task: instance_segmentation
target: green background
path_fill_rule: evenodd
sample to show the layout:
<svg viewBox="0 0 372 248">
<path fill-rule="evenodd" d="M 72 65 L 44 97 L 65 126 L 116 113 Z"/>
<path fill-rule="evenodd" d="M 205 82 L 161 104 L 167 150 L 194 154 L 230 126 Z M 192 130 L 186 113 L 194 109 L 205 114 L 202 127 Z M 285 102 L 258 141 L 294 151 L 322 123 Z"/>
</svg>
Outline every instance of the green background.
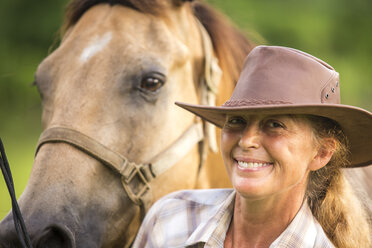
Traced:
<svg viewBox="0 0 372 248">
<path fill-rule="evenodd" d="M 272 0 L 209 0 L 208 2 L 227 15 L 244 33 L 258 44 L 279 45 L 292 47 L 302 50 L 322 59 L 330 64 L 340 73 L 342 89 L 341 95 L 343 104 L 357 105 L 372 111 L 372 78 L 372 28 L 372 0 Z M 48 53 L 52 45 L 58 38 L 58 30 L 62 20 L 65 5 L 67 1 L 57 0 L 35 0 L 31 1 L 19 0 L 0 0 L 0 136 L 4 142 L 13 175 L 17 196 L 21 194 L 25 187 L 31 170 L 35 146 L 41 130 L 41 104 L 36 88 L 31 86 L 37 66 Z M 0 220 L 4 217 L 11 207 L 10 200 L 3 178 L 0 178 Z"/>
</svg>

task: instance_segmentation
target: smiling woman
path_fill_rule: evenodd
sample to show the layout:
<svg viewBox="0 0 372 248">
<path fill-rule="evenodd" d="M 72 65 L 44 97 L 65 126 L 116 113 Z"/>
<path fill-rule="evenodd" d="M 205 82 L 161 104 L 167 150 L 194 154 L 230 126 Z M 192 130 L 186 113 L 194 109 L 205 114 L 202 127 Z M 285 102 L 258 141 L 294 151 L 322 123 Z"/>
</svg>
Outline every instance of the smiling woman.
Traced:
<svg viewBox="0 0 372 248">
<path fill-rule="evenodd" d="M 317 152 L 313 142 L 313 131 L 305 118 L 295 118 L 283 115 L 264 115 L 260 116 L 228 117 L 222 131 L 221 150 L 230 179 L 235 189 L 246 198 L 259 200 L 271 196 L 275 205 L 280 198 L 285 202 L 294 204 L 296 210 L 301 204 L 305 193 L 306 185 L 306 180 L 309 170 L 316 170 L 326 163 L 314 163 L 313 158 Z M 290 209 L 289 203 L 285 208 Z M 297 192 L 301 194 L 293 194 Z"/>
<path fill-rule="evenodd" d="M 233 189 L 220 189 L 196 191 L 181 191 L 167 196 L 156 203 L 145 218 L 133 247 L 178 247 L 182 246 L 199 247 L 313 247 L 319 248 L 332 247 L 370 247 L 371 243 L 370 236 L 371 232 L 364 208 L 352 191 L 340 169 L 366 166 L 372 163 L 372 113 L 357 107 L 340 104 L 339 75 L 331 66 L 321 60 L 303 52 L 291 48 L 270 46 L 258 46 L 247 56 L 238 82 L 230 99 L 222 107 L 215 107 L 181 103 L 176 104 L 222 128 L 221 143 L 221 152 Z"/>
</svg>

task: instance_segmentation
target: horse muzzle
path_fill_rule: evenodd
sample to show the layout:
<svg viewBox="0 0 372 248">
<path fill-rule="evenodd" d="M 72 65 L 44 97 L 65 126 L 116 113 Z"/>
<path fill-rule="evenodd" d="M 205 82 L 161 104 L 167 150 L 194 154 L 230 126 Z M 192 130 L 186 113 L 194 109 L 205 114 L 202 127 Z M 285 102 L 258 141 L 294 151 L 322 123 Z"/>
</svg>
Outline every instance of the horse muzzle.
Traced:
<svg viewBox="0 0 372 248">
<path fill-rule="evenodd" d="M 37 231 L 31 235 L 32 245 L 33 248 L 76 248 L 75 238 L 71 230 L 67 226 L 63 226 L 58 224 L 53 224 L 46 226 L 43 230 Z M 8 215 L 2 222 L 0 228 L 0 248 L 23 248 L 22 244 L 18 239 L 12 220 L 11 215 Z"/>
</svg>

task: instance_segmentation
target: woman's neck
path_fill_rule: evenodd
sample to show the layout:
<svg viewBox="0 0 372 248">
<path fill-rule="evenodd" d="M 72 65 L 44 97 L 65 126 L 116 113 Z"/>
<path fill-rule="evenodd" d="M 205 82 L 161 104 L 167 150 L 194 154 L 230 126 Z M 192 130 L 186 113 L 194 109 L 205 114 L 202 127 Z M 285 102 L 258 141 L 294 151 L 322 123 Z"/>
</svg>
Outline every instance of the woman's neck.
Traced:
<svg viewBox="0 0 372 248">
<path fill-rule="evenodd" d="M 290 192 L 284 193 L 278 197 L 274 197 L 266 199 L 262 199 L 256 200 L 248 199 L 241 195 L 237 191 L 235 203 L 233 218 L 227 233 L 225 243 L 225 247 L 269 247 L 272 242 L 287 228 L 298 212 L 303 202 L 304 196 L 304 192 L 298 193 Z"/>
</svg>

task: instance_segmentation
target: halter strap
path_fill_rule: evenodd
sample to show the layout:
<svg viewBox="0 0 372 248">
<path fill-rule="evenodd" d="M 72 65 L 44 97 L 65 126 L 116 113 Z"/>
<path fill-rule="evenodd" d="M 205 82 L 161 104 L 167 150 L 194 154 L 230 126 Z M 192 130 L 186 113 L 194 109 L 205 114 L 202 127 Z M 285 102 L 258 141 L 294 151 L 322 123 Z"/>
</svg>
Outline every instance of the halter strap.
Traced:
<svg viewBox="0 0 372 248">
<path fill-rule="evenodd" d="M 150 181 L 163 173 L 179 161 L 198 143 L 203 139 L 203 129 L 201 123 L 195 123 L 190 127 L 169 147 L 153 158 L 150 162 L 142 164 L 137 164 L 128 160 L 126 157 L 110 149 L 94 139 L 76 130 L 66 127 L 57 126 L 46 129 L 41 135 L 38 142 L 35 157 L 42 145 L 48 143 L 66 143 L 75 147 L 99 161 L 121 175 L 122 184 L 129 198 L 137 205 L 143 205 L 146 212 L 152 201 Z"/>
<path fill-rule="evenodd" d="M 214 54 L 213 45 L 210 37 L 207 31 L 200 21 L 197 18 L 196 20 L 202 40 L 202 44 L 204 52 L 204 75 L 201 79 L 200 87 L 201 97 L 201 105 L 216 106 L 216 95 L 218 91 L 219 82 L 221 81 L 222 71 L 219 66 L 217 57 Z M 208 141 L 208 147 L 203 148 L 206 150 L 209 148 L 212 152 L 218 152 L 218 147 L 216 137 L 216 129 L 214 125 L 208 122 L 205 122 L 205 126 L 206 138 Z M 205 160 L 207 152 L 204 152 L 204 160 Z"/>
</svg>

